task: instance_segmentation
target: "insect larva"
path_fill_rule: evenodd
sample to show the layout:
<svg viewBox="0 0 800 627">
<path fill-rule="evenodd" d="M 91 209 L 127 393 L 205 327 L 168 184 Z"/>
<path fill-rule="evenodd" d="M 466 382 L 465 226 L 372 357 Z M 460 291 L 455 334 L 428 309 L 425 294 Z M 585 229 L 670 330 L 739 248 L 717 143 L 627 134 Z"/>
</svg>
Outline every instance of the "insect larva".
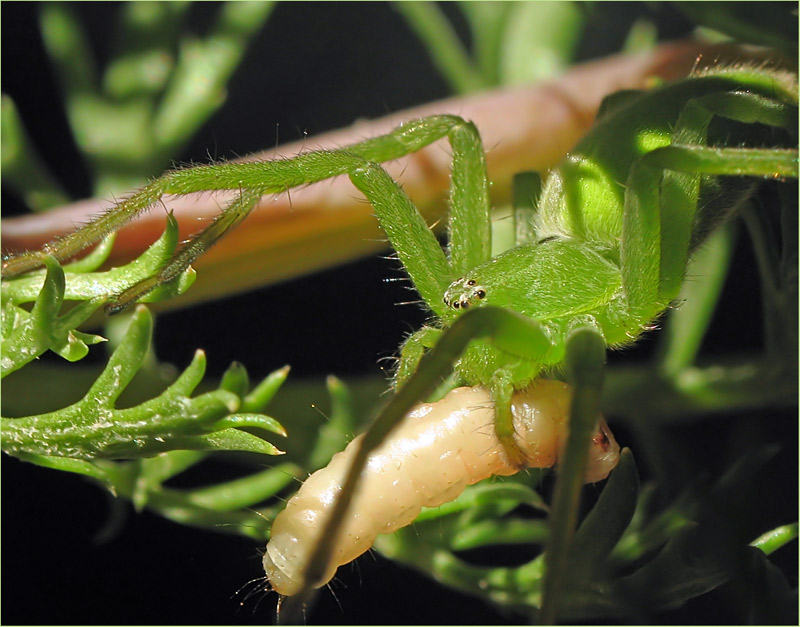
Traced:
<svg viewBox="0 0 800 627">
<path fill-rule="evenodd" d="M 371 455 L 363 473 L 322 585 L 332 578 L 338 566 L 351 561 L 369 549 L 378 534 L 390 533 L 413 522 L 423 507 L 435 507 L 456 498 L 467 486 L 494 475 L 513 475 L 522 468 L 510 463 L 504 449 L 495 436 L 493 405 L 488 391 L 481 387 L 462 387 L 452 391 L 439 402 L 418 405 Z M 273 589 L 285 596 L 296 594 L 302 587 L 302 573 L 326 520 L 326 515 L 339 493 L 353 453 L 363 436 L 358 436 L 325 467 L 312 474 L 275 520 L 263 559 L 266 575 Z M 572 390 L 562 382 L 540 380 L 527 389 L 516 393 L 513 399 L 514 424 L 519 444 L 528 457 L 528 467 L 544 468 L 555 465 L 564 442 Z M 619 461 L 619 447 L 602 418 L 589 453 L 586 483 L 596 482 L 605 478 Z"/>
</svg>

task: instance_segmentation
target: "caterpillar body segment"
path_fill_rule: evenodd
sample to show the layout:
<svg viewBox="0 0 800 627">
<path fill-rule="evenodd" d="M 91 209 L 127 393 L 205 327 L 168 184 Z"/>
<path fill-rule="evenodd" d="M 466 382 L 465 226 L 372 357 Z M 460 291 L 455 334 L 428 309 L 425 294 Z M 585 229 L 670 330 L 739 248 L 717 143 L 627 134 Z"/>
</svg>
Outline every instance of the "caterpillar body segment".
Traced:
<svg viewBox="0 0 800 627">
<path fill-rule="evenodd" d="M 513 475 L 522 468 L 513 464 L 494 432 L 494 410 L 489 392 L 481 387 L 455 389 L 439 402 L 419 404 L 371 455 L 362 475 L 321 586 L 330 581 L 338 567 L 353 560 L 369 549 L 378 534 L 389 533 L 412 522 L 423 507 L 435 507 L 456 498 L 467 486 L 494 475 Z M 300 591 L 303 583 L 302 574 L 312 553 L 349 468 L 352 455 L 363 436 L 358 436 L 324 468 L 311 475 L 274 521 L 263 561 L 266 574 L 272 588 L 282 595 L 290 596 Z M 567 384 L 541 379 L 527 389 L 515 393 L 512 405 L 517 442 L 528 458 L 525 467 L 545 468 L 555 465 L 566 438 L 571 392 Z M 603 480 L 618 463 L 619 447 L 602 419 L 590 448 L 586 479 L 587 483 Z"/>
</svg>

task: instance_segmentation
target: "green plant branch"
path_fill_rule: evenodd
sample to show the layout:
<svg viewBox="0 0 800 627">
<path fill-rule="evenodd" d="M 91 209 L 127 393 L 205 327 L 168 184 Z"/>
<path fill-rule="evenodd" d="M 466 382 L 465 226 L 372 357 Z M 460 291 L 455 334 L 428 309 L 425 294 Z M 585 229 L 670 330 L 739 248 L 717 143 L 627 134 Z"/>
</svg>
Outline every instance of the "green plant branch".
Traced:
<svg viewBox="0 0 800 627">
<path fill-rule="evenodd" d="M 103 341 L 102 337 L 79 332 L 76 328 L 87 320 L 105 301 L 105 297 L 97 296 L 78 305 L 59 317 L 65 293 L 65 280 L 63 271 L 56 261 L 49 256 L 44 258 L 47 266 L 46 277 L 30 312 L 14 303 L 7 293 L 2 294 L 2 338 L 0 371 L 4 377 L 27 364 L 48 350 L 55 352 L 69 361 L 81 360 L 88 352 L 88 345 Z"/>
<path fill-rule="evenodd" d="M 167 227 L 162 235 L 145 253 L 129 264 L 104 272 L 94 271 L 103 263 L 113 243 L 113 236 L 108 238 L 84 259 L 67 266 L 68 273 L 52 258 L 43 253 L 46 269 L 13 279 L 4 279 L 2 283 L 2 322 L 0 328 L 3 340 L 0 366 L 3 377 L 19 369 L 48 350 L 54 351 L 69 361 L 81 360 L 88 352 L 88 346 L 105 340 L 100 336 L 81 332 L 76 329 L 96 312 L 109 296 L 152 274 L 171 256 L 178 242 L 177 221 L 169 215 Z M 143 299 L 150 302 L 168 298 L 186 290 L 194 280 L 195 272 L 189 268 L 175 280 L 154 290 Z M 84 301 L 59 316 L 65 300 Z M 35 303 L 30 311 L 21 305 Z"/>
<path fill-rule="evenodd" d="M 121 7 L 114 40 L 120 43 L 104 69 L 98 65 L 82 25 L 69 3 L 44 4 L 39 15 L 43 39 L 63 93 L 68 117 L 76 143 L 93 171 L 96 194 L 105 196 L 135 188 L 167 167 L 176 153 L 222 104 L 226 98 L 225 86 L 243 57 L 250 42 L 267 20 L 274 6 L 274 2 L 231 2 L 223 4 L 215 21 L 204 38 L 181 34 L 180 28 L 190 3 L 133 3 Z M 51 200 L 47 198 L 36 201 L 40 207 Z"/>
<path fill-rule="evenodd" d="M 192 363 L 176 381 L 159 397 L 129 409 L 115 409 L 115 401 L 137 372 L 149 347 L 153 319 L 145 307 L 140 306 L 133 317 L 128 331 L 103 372 L 82 400 L 62 410 L 46 414 L 2 420 L 2 449 L 12 455 L 20 452 L 85 460 L 146 457 L 174 449 L 207 450 L 242 450 L 273 455 L 280 453 L 276 447 L 240 429 L 245 426 L 285 435 L 282 428 L 274 419 L 256 414 L 235 414 L 242 403 L 237 395 L 222 389 L 192 398 L 190 394 L 203 378 L 206 357 L 198 350 Z"/>
</svg>

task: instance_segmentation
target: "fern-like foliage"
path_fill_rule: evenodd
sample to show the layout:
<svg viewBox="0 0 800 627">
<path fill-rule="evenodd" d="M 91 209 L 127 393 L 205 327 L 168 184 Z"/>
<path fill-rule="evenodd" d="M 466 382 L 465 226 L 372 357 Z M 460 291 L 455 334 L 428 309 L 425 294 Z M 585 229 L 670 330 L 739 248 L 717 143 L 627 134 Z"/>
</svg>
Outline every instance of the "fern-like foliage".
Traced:
<svg viewBox="0 0 800 627">
<path fill-rule="evenodd" d="M 191 364 L 175 382 L 156 398 L 128 409 L 117 409 L 114 404 L 141 366 L 149 347 L 152 330 L 152 317 L 146 307 L 138 306 L 128 331 L 97 381 L 80 401 L 61 410 L 39 415 L 2 420 L 3 450 L 14 455 L 30 454 L 88 460 L 101 459 L 125 459 L 151 456 L 171 450 L 241 450 L 272 455 L 281 453 L 276 447 L 241 429 L 245 427 L 265 430 L 285 436 L 283 428 L 274 419 L 246 410 L 261 403 L 263 393 L 257 387 L 254 397 L 244 397 L 223 385 L 219 389 L 194 397 L 190 396 L 202 379 L 205 369 L 205 357 L 202 351 L 197 351 Z"/>
<path fill-rule="evenodd" d="M 43 255 L 47 269 L 12 279 L 4 279 L 2 286 L 2 358 L 0 362 L 3 378 L 51 349 L 69 361 L 78 361 L 87 355 L 89 345 L 105 340 L 100 336 L 80 332 L 76 329 L 101 307 L 107 298 L 155 272 L 174 252 L 178 242 L 178 229 L 176 220 L 170 214 L 164 233 L 146 252 L 129 264 L 106 271 L 98 270 L 107 257 L 113 244 L 113 235 L 105 239 L 90 255 L 62 269 L 54 259 Z M 181 294 L 192 285 L 195 277 L 194 271 L 190 268 L 174 281 L 155 290 L 141 300 L 155 302 Z M 79 305 L 63 313 L 64 301 L 82 301 Z M 23 306 L 31 302 L 35 303 L 30 311 Z"/>
<path fill-rule="evenodd" d="M 91 476 L 116 494 L 128 498 L 141 508 L 156 491 L 155 508 L 165 508 L 177 519 L 177 503 L 182 503 L 183 517 L 193 519 L 186 496 L 174 493 L 165 499 L 160 482 L 202 460 L 208 451 L 242 451 L 270 455 L 282 454 L 276 446 L 255 434 L 264 432 L 286 435 L 278 421 L 261 413 L 288 375 L 288 368 L 278 369 L 251 390 L 245 368 L 234 363 L 215 390 L 192 396 L 205 375 L 205 355 L 199 349 L 187 369 L 158 396 L 133 407 L 117 408 L 117 400 L 144 364 L 151 344 L 153 318 L 146 306 L 137 306 L 127 331 L 100 374 L 85 395 L 76 403 L 55 411 L 34 415 L 1 419 L 2 450 L 21 459 L 45 466 Z M 178 242 L 177 223 L 170 215 L 165 233 L 143 255 L 129 264 L 109 270 L 100 270 L 114 241 L 112 235 L 85 258 L 63 268 L 52 258 L 45 256 L 46 270 L 2 282 L 2 372 L 4 377 L 51 350 L 71 362 L 85 358 L 90 346 L 106 338 L 76 329 L 100 308 L 108 296 L 153 273 L 173 252 Z M 170 284 L 147 295 L 147 301 L 156 301 L 182 293 L 193 283 L 194 271 L 188 270 Z M 281 487 L 256 475 L 243 480 L 250 487 L 246 504 L 256 503 Z M 226 502 L 206 496 L 199 501 L 213 504 L 212 511 L 218 511 Z M 294 476 L 282 468 L 282 476 Z"/>
</svg>

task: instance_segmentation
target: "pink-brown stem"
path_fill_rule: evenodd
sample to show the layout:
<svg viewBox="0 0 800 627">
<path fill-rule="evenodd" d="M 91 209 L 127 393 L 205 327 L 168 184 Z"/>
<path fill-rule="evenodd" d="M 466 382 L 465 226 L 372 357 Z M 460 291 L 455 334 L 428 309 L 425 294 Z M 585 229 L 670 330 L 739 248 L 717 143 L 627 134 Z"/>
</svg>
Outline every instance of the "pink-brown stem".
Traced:
<svg viewBox="0 0 800 627">
<path fill-rule="evenodd" d="M 349 127 L 246 157 L 250 160 L 293 156 L 302 151 L 338 147 L 385 133 L 404 121 L 433 114 L 453 113 L 475 122 L 484 140 L 494 203 L 508 199 L 512 174 L 524 170 L 544 171 L 559 161 L 590 128 L 603 97 L 618 90 L 644 87 L 653 77 L 669 80 L 687 75 L 694 67 L 743 58 L 741 49 L 682 42 L 661 45 L 647 54 L 633 56 L 617 55 L 573 67 L 559 79 L 532 87 L 508 88 L 430 103 L 371 121 L 359 121 Z M 172 305 L 178 306 L 231 294 L 294 277 L 385 249 L 384 238 L 369 206 L 345 176 L 276 196 L 264 197 L 243 228 L 236 229 L 197 262 L 198 278 L 192 289 Z M 386 165 L 431 224 L 443 215 L 451 163 L 447 149 L 439 143 Z M 45 213 L 2 219 L 2 245 L 5 253 L 36 248 L 55 237 L 72 230 L 112 205 L 112 201 L 94 198 L 80 201 Z M 115 265 L 134 258 L 159 236 L 165 227 L 164 208 L 159 205 L 119 230 L 110 263 Z M 205 193 L 166 199 L 164 205 L 177 216 L 183 238 L 197 231 L 217 214 L 227 195 Z"/>
</svg>

